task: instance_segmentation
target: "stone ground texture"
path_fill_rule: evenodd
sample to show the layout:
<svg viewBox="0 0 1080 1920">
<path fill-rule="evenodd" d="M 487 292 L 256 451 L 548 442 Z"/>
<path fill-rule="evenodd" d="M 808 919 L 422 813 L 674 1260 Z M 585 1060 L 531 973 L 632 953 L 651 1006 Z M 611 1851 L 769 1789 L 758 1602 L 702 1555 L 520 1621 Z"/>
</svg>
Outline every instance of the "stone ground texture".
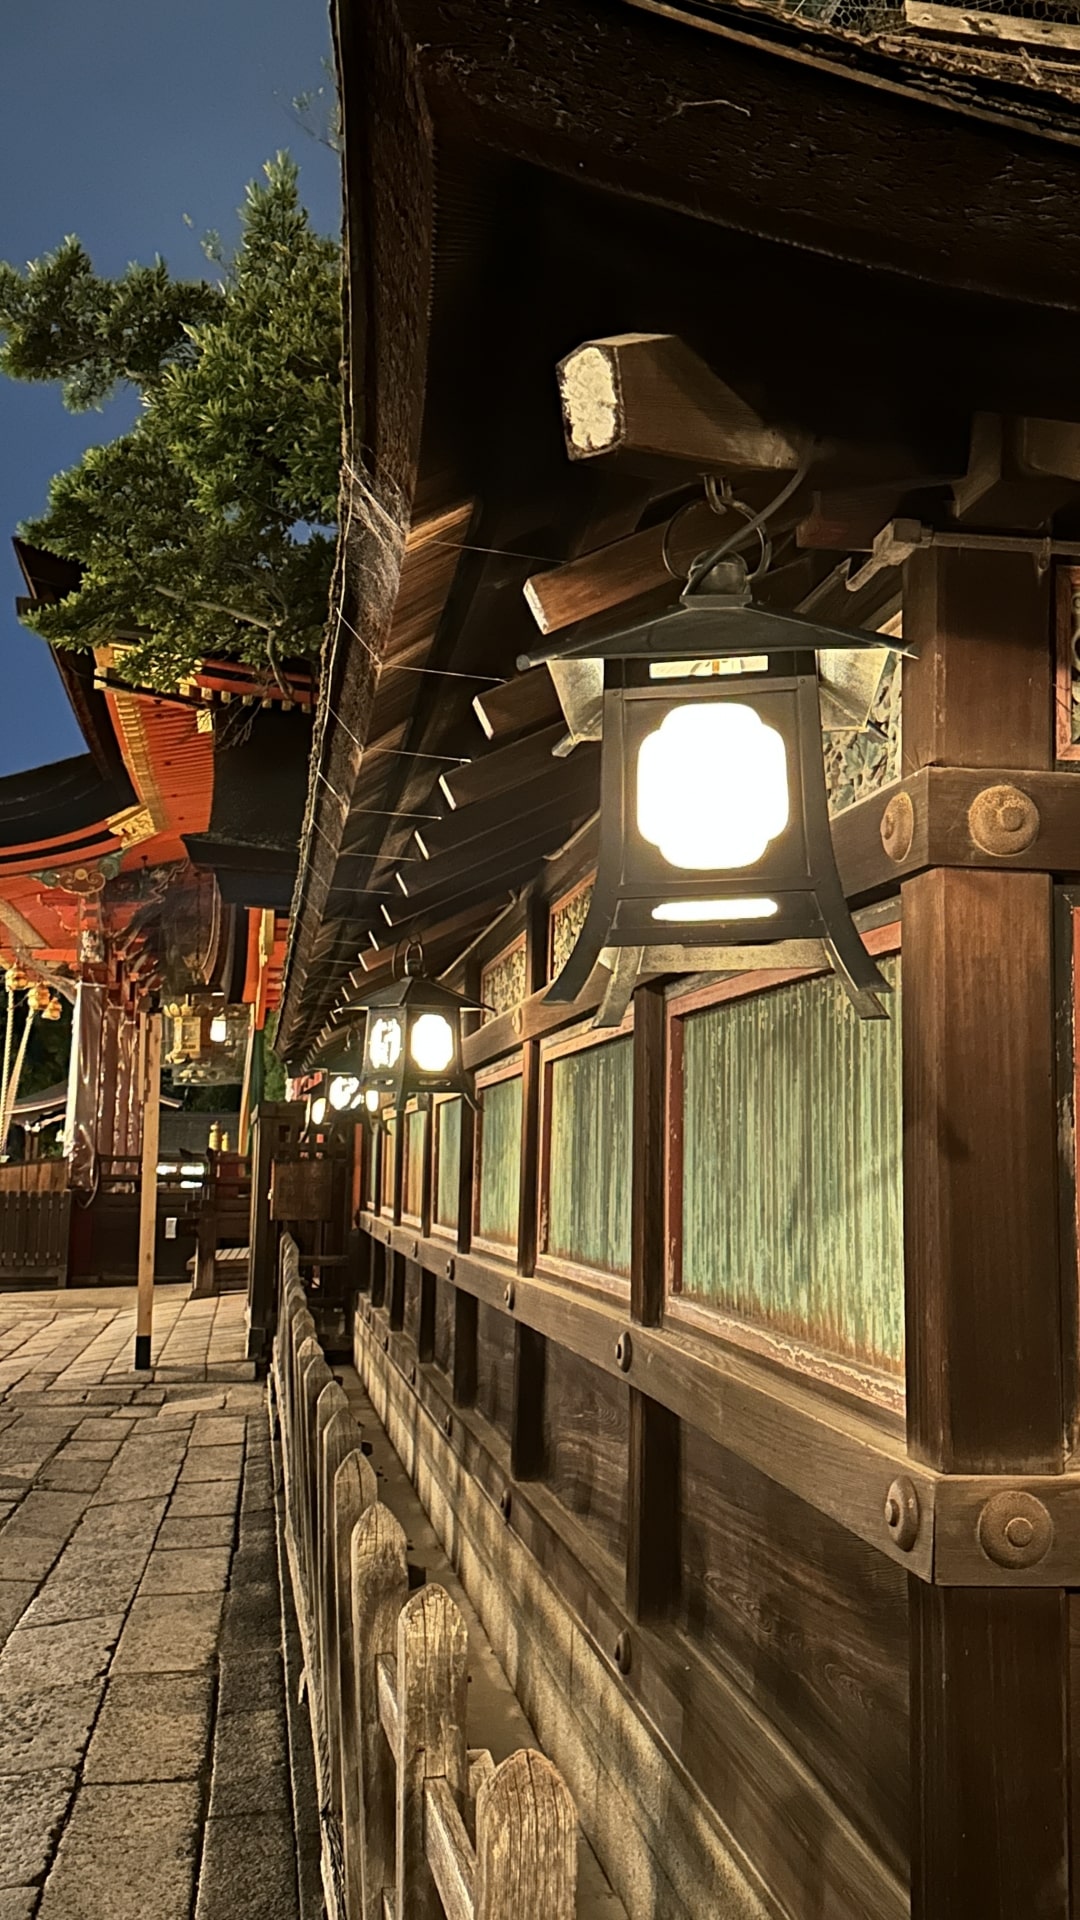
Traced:
<svg viewBox="0 0 1080 1920">
<path fill-rule="evenodd" d="M 297 1858 L 311 1851 L 310 1835 L 297 1832 L 287 1731 L 279 1561 L 265 1393 L 244 1354 L 243 1296 L 190 1300 L 182 1286 L 156 1289 L 153 1369 L 134 1375 L 134 1291 L 0 1294 L 0 1920 L 298 1920 Z"/>
</svg>

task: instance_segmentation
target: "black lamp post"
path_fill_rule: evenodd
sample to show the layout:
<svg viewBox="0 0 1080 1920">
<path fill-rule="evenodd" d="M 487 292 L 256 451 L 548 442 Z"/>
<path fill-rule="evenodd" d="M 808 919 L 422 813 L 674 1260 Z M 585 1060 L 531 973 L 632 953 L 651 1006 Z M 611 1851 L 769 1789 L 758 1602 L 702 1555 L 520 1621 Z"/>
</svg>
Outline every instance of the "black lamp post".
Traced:
<svg viewBox="0 0 1080 1920">
<path fill-rule="evenodd" d="M 562 1003 L 577 998 L 604 948 L 637 949 L 639 966 L 653 947 L 711 948 L 818 937 L 860 1015 L 882 1017 L 876 994 L 891 990 L 859 938 L 847 909 L 832 846 L 824 773 L 816 656 L 820 650 L 883 646 L 882 635 L 820 627 L 810 619 L 756 607 L 742 560 L 704 558 L 692 571 L 678 608 L 623 632 L 529 655 L 521 666 L 557 659 L 591 658 L 603 661 L 603 728 L 599 857 L 595 888 L 576 946 L 546 997 Z"/>
</svg>

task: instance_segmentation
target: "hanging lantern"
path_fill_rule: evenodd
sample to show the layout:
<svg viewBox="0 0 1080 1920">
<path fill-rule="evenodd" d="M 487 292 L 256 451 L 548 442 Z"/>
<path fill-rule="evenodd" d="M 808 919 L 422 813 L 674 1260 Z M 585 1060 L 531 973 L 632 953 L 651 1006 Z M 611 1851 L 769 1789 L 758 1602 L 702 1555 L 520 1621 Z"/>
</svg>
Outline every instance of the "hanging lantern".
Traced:
<svg viewBox="0 0 1080 1920">
<path fill-rule="evenodd" d="M 4 980 L 8 995 L 27 989 L 30 985 L 30 978 L 24 968 L 16 962 L 5 971 Z"/>
<path fill-rule="evenodd" d="M 328 1087 L 328 1098 L 331 1109 L 337 1114 L 343 1114 L 353 1107 L 360 1089 L 360 1081 L 357 1076 L 345 1073 L 339 1073 L 331 1076 Z"/>
<path fill-rule="evenodd" d="M 35 1013 L 43 1012 L 48 1005 L 52 997 L 50 988 L 42 982 L 35 982 L 29 988 L 27 994 L 27 1004 L 31 1011 Z"/>
<path fill-rule="evenodd" d="M 390 1095 L 388 1104 L 400 1112 L 411 1098 L 437 1091 L 459 1092 L 471 1101 L 470 1078 L 462 1063 L 462 1015 L 479 1008 L 480 1003 L 462 996 L 423 975 L 423 955 L 417 942 L 406 953 L 404 977 L 376 991 L 354 1009 L 366 1011 L 361 1087 L 367 1111 L 369 1094 L 374 1092 L 381 1107 L 381 1095 Z"/>
<path fill-rule="evenodd" d="M 650 950 L 727 948 L 817 937 L 861 1017 L 883 1017 L 877 995 L 891 990 L 860 940 L 848 911 L 833 853 L 824 773 L 816 652 L 882 646 L 882 635 L 825 628 L 806 618 L 755 607 L 742 559 L 704 557 L 692 570 L 678 608 L 620 633 L 526 656 L 521 668 L 552 659 L 601 660 L 603 677 L 600 843 L 595 889 L 578 940 L 547 998 L 573 1002 L 605 949 L 614 949 L 621 991 L 608 996 L 602 1023 L 617 1024 Z"/>
<path fill-rule="evenodd" d="M 45 1020 L 51 1022 L 59 1021 L 62 1017 L 63 1009 L 62 1003 L 59 998 L 51 997 L 42 1010 L 41 1017 Z"/>
</svg>

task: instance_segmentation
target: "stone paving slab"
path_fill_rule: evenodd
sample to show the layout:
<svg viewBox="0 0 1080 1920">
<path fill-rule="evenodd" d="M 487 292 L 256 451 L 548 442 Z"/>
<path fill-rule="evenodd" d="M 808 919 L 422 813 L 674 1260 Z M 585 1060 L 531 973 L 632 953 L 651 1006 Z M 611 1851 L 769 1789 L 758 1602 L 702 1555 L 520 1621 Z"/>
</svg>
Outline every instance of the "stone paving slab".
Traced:
<svg viewBox="0 0 1080 1920">
<path fill-rule="evenodd" d="M 39 1907 L 39 1920 L 139 1920 L 188 1920 L 196 1864 L 199 1793 L 195 1782 L 154 1783 L 149 1785 L 87 1785 L 81 1790 L 61 1843 Z"/>
<path fill-rule="evenodd" d="M 116 1676 L 110 1679 L 86 1759 L 83 1777 L 90 1784 L 112 1784 L 197 1778 L 205 1763 L 209 1741 L 213 1688 L 211 1673 L 171 1674 Z"/>
<path fill-rule="evenodd" d="M 155 1550 L 150 1556 L 139 1590 L 140 1597 L 224 1592 L 229 1579 L 231 1555 L 230 1547 L 213 1548 Z"/>
<path fill-rule="evenodd" d="M 125 1623 L 123 1612 L 39 1626 L 19 1626 L 8 1638 L 0 1655 L 0 1696 L 33 1688 L 45 1690 L 91 1682 L 104 1674 Z"/>
<path fill-rule="evenodd" d="M 81 1762 L 101 1698 L 101 1685 L 89 1684 L 0 1695 L 0 1777 L 57 1768 L 73 1771 Z"/>
<path fill-rule="evenodd" d="M 216 1652 L 224 1596 L 217 1593 L 198 1593 L 157 1598 L 139 1598 L 133 1603 L 114 1659 L 113 1670 L 118 1673 L 152 1673 L 188 1671 L 208 1665 Z M 4 1656 L 0 1653 L 0 1675 Z"/>
<path fill-rule="evenodd" d="M 155 1323 L 156 1365 L 151 1379 L 130 1372 L 134 1322 L 131 1291 L 111 1291 L 79 1306 L 67 1295 L 0 1295 L 0 1920 L 194 1920 L 297 1920 L 296 1849 L 285 1726 L 285 1688 L 265 1396 L 245 1359 L 242 1297 L 182 1304 L 182 1289 L 166 1287 Z"/>
<path fill-rule="evenodd" d="M 71 1771 L 49 1770 L 20 1775 L 0 1776 L 0 1886 L 21 1887 L 41 1878 L 47 1869 L 55 1839 L 62 1825 L 74 1792 L 75 1776 Z"/>
</svg>

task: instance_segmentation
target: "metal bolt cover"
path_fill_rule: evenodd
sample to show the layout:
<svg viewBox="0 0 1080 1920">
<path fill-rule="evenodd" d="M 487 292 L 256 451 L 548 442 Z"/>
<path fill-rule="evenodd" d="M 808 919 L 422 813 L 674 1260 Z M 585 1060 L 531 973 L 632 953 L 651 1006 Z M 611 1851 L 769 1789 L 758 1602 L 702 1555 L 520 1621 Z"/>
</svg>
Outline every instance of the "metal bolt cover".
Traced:
<svg viewBox="0 0 1080 1920">
<path fill-rule="evenodd" d="M 614 1658 L 617 1669 L 624 1676 L 630 1672 L 632 1664 L 632 1643 L 629 1633 L 624 1629 L 619 1634 L 616 1640 L 614 1650 Z"/>
<path fill-rule="evenodd" d="M 515 1301 L 515 1289 L 512 1282 L 508 1282 L 504 1291 L 504 1299 L 507 1309 L 511 1311 L 514 1309 Z"/>
<path fill-rule="evenodd" d="M 443 1432 L 448 1439 L 452 1436 L 453 1428 L 453 1418 L 452 1413 L 447 1412 L 443 1421 Z"/>
<path fill-rule="evenodd" d="M 899 864 L 907 857 L 913 841 L 915 818 L 913 801 L 908 793 L 902 791 L 891 798 L 883 813 L 879 831 L 884 850 L 890 858 Z"/>
<path fill-rule="evenodd" d="M 445 1264 L 445 1275 L 446 1279 L 451 1281 L 455 1278 L 456 1264 L 454 1258 L 448 1258 Z"/>
<path fill-rule="evenodd" d="M 409 1375 L 409 1380 L 411 1385 L 415 1386 L 417 1378 L 417 1367 L 415 1362 L 410 1364 Z"/>
<path fill-rule="evenodd" d="M 913 1482 L 906 1476 L 900 1476 L 891 1483 L 885 1499 L 884 1514 L 886 1525 L 895 1545 L 902 1551 L 907 1552 L 912 1548 L 918 1535 L 920 1522 L 920 1508 L 917 1490 Z"/>
<path fill-rule="evenodd" d="M 972 841 L 984 852 L 998 856 L 1007 856 L 1027 850 L 1038 836 L 1041 822 L 1037 806 L 1028 794 L 1009 784 L 999 784 L 984 789 L 976 796 L 968 810 L 968 827 Z"/>
<path fill-rule="evenodd" d="M 622 1371 L 627 1372 L 631 1367 L 633 1356 L 633 1344 L 631 1334 L 625 1330 L 618 1339 L 615 1350 L 617 1363 Z"/>
<path fill-rule="evenodd" d="M 508 1487 L 503 1490 L 500 1497 L 499 1504 L 503 1518 L 508 1521 L 512 1511 L 512 1490 Z"/>
<path fill-rule="evenodd" d="M 1001 1567 L 1018 1569 L 1035 1565 L 1044 1558 L 1054 1542 L 1054 1527 L 1050 1513 L 1042 1501 L 1022 1490 L 1000 1492 L 991 1497 L 980 1511 L 977 1526 L 979 1545 L 988 1559 Z"/>
</svg>

